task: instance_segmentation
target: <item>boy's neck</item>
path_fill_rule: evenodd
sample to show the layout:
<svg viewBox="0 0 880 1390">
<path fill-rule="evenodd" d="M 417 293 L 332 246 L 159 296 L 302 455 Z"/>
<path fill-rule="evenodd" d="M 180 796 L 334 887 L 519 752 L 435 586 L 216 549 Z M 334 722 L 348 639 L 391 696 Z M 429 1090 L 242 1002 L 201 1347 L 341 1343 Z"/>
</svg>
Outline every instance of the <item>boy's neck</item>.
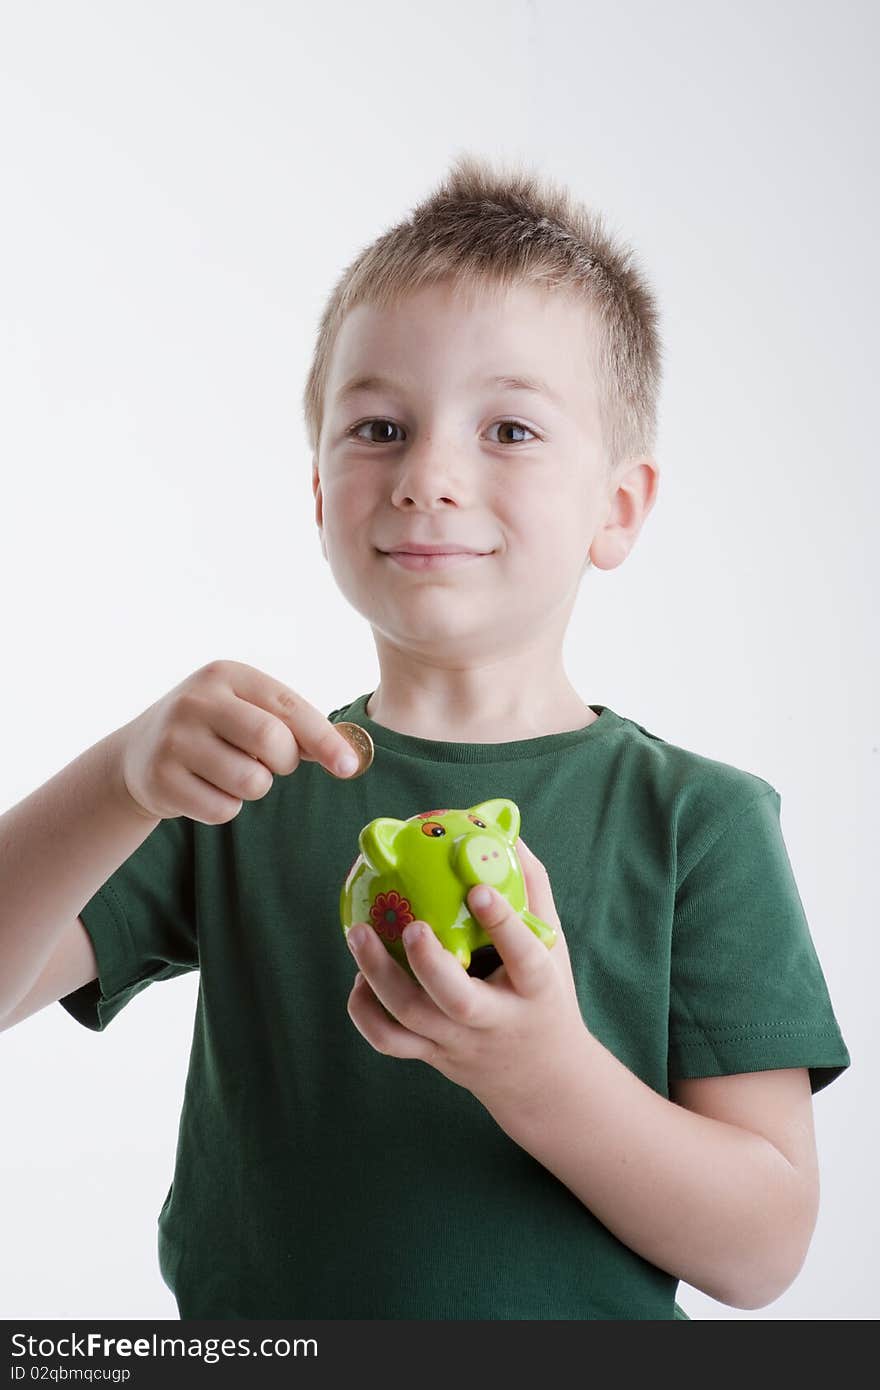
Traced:
<svg viewBox="0 0 880 1390">
<path fill-rule="evenodd" d="M 571 687 L 561 692 L 556 699 L 549 699 L 532 711 L 521 704 L 508 710 L 457 719 L 447 703 L 430 705 L 422 698 L 418 708 L 411 702 L 391 701 L 383 692 L 380 684 L 367 701 L 365 713 L 380 725 L 402 734 L 446 742 L 497 743 L 515 741 L 577 730 L 587 727 L 599 717 L 593 710 L 589 709 Z"/>
</svg>

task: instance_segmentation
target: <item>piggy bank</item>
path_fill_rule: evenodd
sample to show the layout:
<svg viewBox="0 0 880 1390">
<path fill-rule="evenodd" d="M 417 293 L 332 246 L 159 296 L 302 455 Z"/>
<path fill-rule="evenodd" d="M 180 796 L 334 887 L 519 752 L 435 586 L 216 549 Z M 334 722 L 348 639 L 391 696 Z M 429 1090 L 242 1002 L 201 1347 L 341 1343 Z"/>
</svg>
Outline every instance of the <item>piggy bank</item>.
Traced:
<svg viewBox="0 0 880 1390">
<path fill-rule="evenodd" d="M 514 801 L 498 797 L 463 809 L 432 810 L 401 820 L 388 817 L 375 818 L 362 829 L 358 838 L 360 852 L 350 867 L 340 894 L 340 915 L 344 934 L 355 922 L 369 922 L 392 956 L 414 977 L 401 936 L 406 925 L 417 918 L 428 923 L 444 946 L 453 953 L 470 975 L 485 976 L 501 962 L 492 941 L 468 908 L 466 897 L 473 885 L 484 883 L 499 891 L 548 949 L 553 945 L 557 930 L 529 912 L 523 874 L 515 848 L 521 817 Z"/>
</svg>

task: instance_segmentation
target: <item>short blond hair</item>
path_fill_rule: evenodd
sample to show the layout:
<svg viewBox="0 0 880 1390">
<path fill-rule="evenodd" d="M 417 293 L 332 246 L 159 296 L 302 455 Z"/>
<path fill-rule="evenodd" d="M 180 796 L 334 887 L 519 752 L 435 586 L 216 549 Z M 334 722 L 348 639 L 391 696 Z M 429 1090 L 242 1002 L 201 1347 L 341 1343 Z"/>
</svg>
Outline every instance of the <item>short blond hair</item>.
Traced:
<svg viewBox="0 0 880 1390">
<path fill-rule="evenodd" d="M 360 303 L 386 308 L 424 287 L 440 283 L 451 285 L 467 302 L 470 293 L 502 292 L 517 285 L 538 286 L 550 292 L 562 292 L 583 305 L 589 321 L 592 367 L 597 387 L 602 445 L 609 473 L 626 460 L 655 454 L 662 350 L 658 329 L 659 313 L 655 296 L 630 247 L 608 234 L 601 215 L 573 199 L 569 191 L 531 170 L 491 163 L 468 153 L 458 153 L 438 188 L 415 207 L 411 214 L 367 246 L 344 271 L 332 291 L 322 315 L 302 400 L 309 447 L 318 459 L 330 362 L 340 327 L 348 312 Z"/>
</svg>

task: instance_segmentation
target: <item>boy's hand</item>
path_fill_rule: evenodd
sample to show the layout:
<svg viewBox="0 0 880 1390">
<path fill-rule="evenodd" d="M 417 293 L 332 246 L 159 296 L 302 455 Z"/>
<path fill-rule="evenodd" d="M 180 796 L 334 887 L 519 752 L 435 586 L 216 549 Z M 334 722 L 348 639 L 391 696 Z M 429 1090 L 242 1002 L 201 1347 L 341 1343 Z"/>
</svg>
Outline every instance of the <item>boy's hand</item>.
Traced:
<svg viewBox="0 0 880 1390">
<path fill-rule="evenodd" d="M 214 660 L 198 670 L 112 736 L 114 778 L 127 806 L 153 820 L 184 816 L 208 825 L 227 824 L 241 811 L 244 801 L 259 800 L 269 792 L 275 776 L 292 774 L 303 760 L 317 762 L 334 775 L 347 776 L 339 764 L 342 757 L 353 758 L 349 773 L 358 771 L 358 761 L 347 741 L 326 716 L 294 690 L 261 670 L 237 661 Z"/>
<path fill-rule="evenodd" d="M 486 979 L 471 978 L 426 924 L 412 923 L 402 935 L 408 960 L 423 989 L 394 959 L 367 923 L 367 940 L 355 953 L 360 969 L 349 997 L 348 1012 L 359 1032 L 378 1051 L 388 1056 L 425 1061 L 455 1083 L 467 1088 L 488 1107 L 524 1105 L 540 1095 L 550 1077 L 569 1062 L 586 1031 L 576 994 L 568 952 L 545 867 L 519 838 L 517 842 L 531 911 L 558 930 L 552 947 L 547 949 L 497 891 L 484 909 L 473 903 L 474 887 L 466 902 L 500 954 L 503 963 Z M 408 940 L 411 929 L 421 926 L 422 934 L 414 944 Z M 352 927 L 347 938 L 354 952 Z"/>
</svg>

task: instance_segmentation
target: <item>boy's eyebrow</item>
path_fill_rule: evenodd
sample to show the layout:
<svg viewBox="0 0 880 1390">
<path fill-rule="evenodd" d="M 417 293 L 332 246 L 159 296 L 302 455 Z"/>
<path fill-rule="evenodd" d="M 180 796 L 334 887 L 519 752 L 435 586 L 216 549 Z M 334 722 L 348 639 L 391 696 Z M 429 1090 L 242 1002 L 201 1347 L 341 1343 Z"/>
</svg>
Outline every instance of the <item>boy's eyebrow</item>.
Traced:
<svg viewBox="0 0 880 1390">
<path fill-rule="evenodd" d="M 488 376 L 474 384 L 485 386 L 497 386 L 507 389 L 529 391 L 544 395 L 559 406 L 564 408 L 564 403 L 560 395 L 544 380 L 535 376 L 509 375 Z M 357 375 L 344 384 L 337 392 L 335 398 L 338 403 L 357 393 L 372 390 L 393 390 L 403 391 L 407 388 L 405 383 L 387 376 L 377 375 Z"/>
</svg>

